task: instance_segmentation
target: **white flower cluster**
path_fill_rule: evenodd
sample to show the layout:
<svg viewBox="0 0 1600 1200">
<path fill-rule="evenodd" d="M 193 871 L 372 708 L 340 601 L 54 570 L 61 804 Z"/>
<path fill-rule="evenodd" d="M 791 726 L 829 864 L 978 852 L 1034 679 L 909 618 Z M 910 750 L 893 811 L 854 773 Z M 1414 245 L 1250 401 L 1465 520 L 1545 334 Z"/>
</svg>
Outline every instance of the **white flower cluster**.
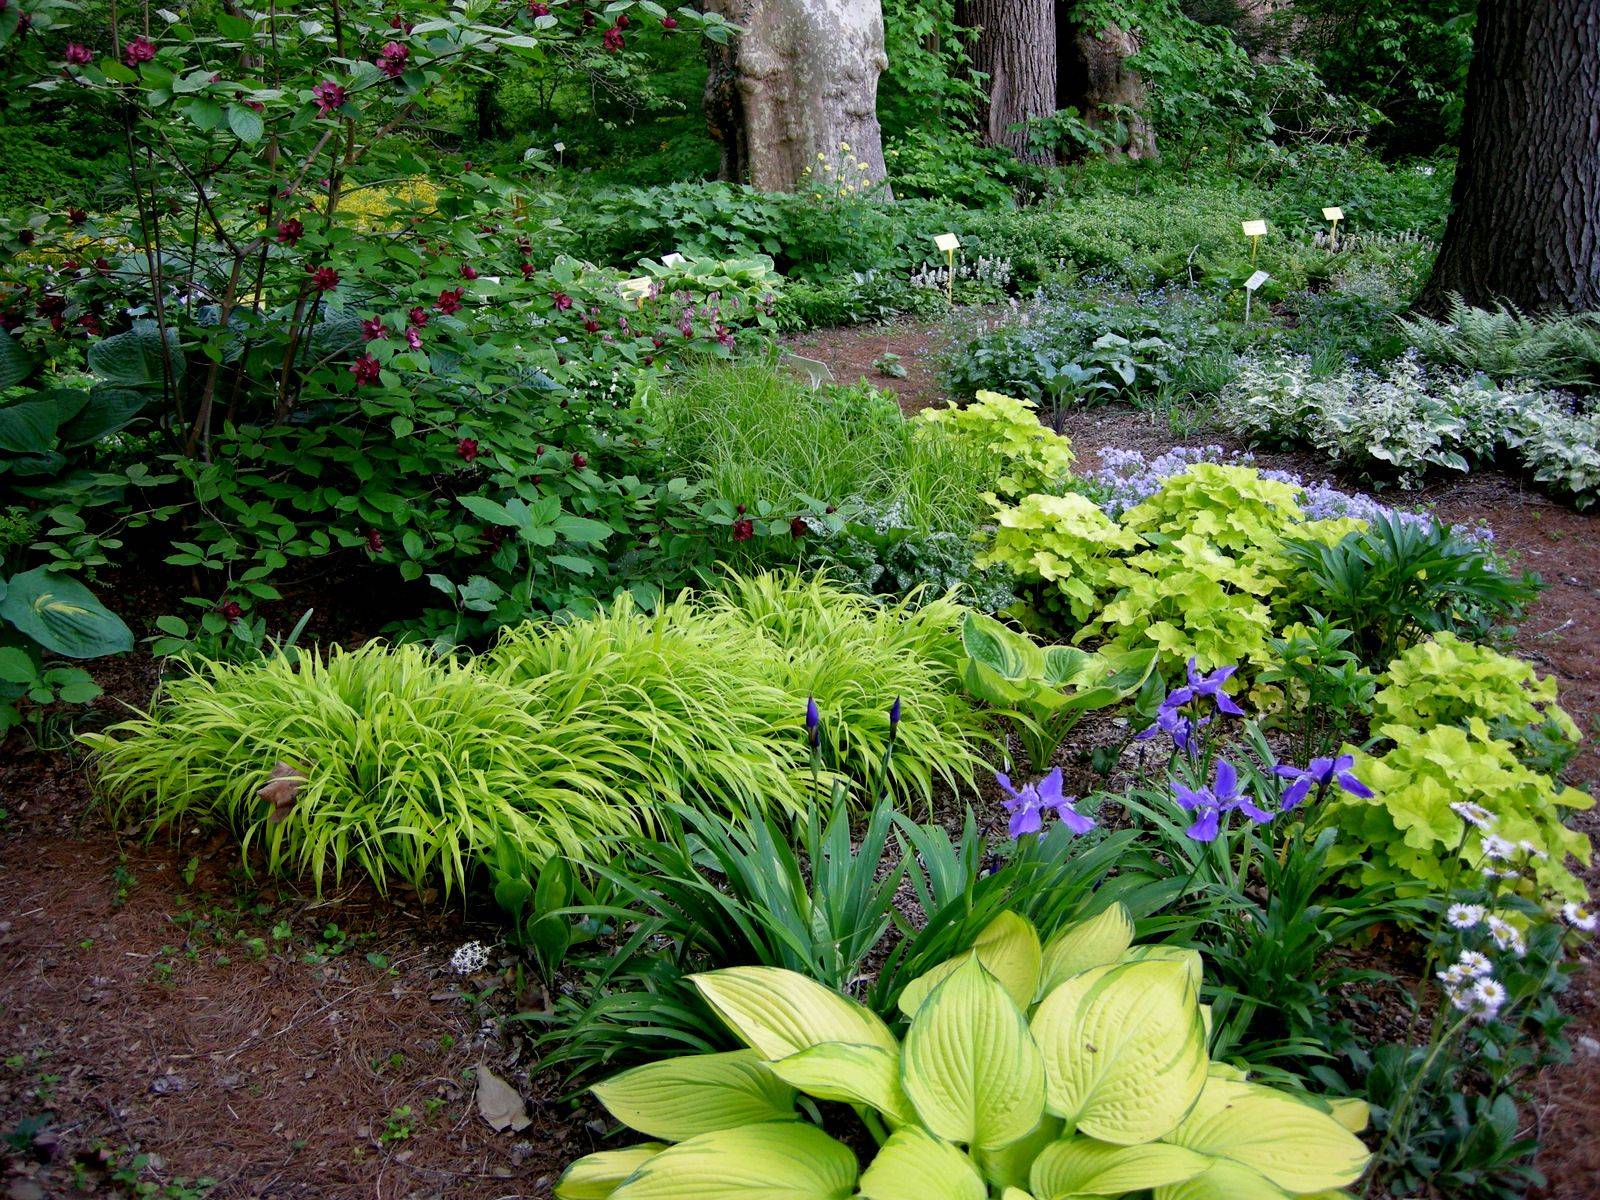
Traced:
<svg viewBox="0 0 1600 1200">
<path fill-rule="evenodd" d="M 1492 1020 L 1507 1001 L 1507 992 L 1503 984 L 1493 978 L 1493 963 L 1479 951 L 1463 951 L 1456 962 L 1438 976 L 1453 1007 L 1457 1010 L 1485 1022 Z"/>
<path fill-rule="evenodd" d="M 481 943 L 474 940 L 465 943 L 456 949 L 450 958 L 450 969 L 457 974 L 470 975 L 483 971 L 489 963 L 489 949 Z"/>
</svg>

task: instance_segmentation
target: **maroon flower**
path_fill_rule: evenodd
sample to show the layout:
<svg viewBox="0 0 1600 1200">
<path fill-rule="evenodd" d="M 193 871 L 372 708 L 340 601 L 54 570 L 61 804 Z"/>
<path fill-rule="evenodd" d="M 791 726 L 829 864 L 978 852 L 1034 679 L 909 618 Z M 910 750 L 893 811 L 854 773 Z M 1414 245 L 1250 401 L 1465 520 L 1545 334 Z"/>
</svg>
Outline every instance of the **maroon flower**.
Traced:
<svg viewBox="0 0 1600 1200">
<path fill-rule="evenodd" d="M 398 30 L 407 35 L 411 33 L 415 24 L 405 21 L 403 17 L 397 14 L 391 17 L 388 23 L 391 28 Z"/>
<path fill-rule="evenodd" d="M 350 369 L 355 378 L 358 385 L 364 385 L 379 382 L 380 363 L 374 356 L 369 353 L 361 356 L 352 363 Z"/>
<path fill-rule="evenodd" d="M 90 336 L 98 336 L 103 332 L 98 318 L 92 313 L 86 313 L 79 317 L 77 323 Z"/>
<path fill-rule="evenodd" d="M 75 65 L 86 65 L 92 61 L 93 53 L 90 49 L 80 43 L 70 42 L 65 47 L 64 56 L 67 63 Z"/>
<path fill-rule="evenodd" d="M 479 454 L 479 443 L 474 438 L 464 437 L 457 442 L 457 453 L 467 463 L 473 462 Z"/>
<path fill-rule="evenodd" d="M 519 264 L 519 268 L 525 280 L 531 280 L 536 270 L 534 263 L 525 261 Z"/>
<path fill-rule="evenodd" d="M 441 313 L 448 315 L 457 312 L 461 307 L 461 301 L 464 294 L 464 289 L 459 287 L 454 289 L 441 290 L 437 300 L 436 306 Z"/>
<path fill-rule="evenodd" d="M 581 453 L 574 453 L 571 459 L 573 467 L 581 470 L 587 466 L 587 458 Z"/>
<path fill-rule="evenodd" d="M 479 277 L 477 270 L 469 264 L 463 264 L 460 271 L 461 276 L 468 280 L 474 280 Z"/>
<path fill-rule="evenodd" d="M 662 19 L 661 23 L 661 27 L 666 30 L 675 30 L 678 26 L 678 22 L 675 17 L 667 16 Z"/>
<path fill-rule="evenodd" d="M 384 548 L 384 543 L 380 532 L 375 529 L 369 529 L 364 536 L 367 547 L 373 553 L 381 553 Z"/>
<path fill-rule="evenodd" d="M 385 338 L 389 335 L 389 331 L 381 318 L 376 316 L 361 322 L 361 331 L 363 340 L 368 341 Z"/>
<path fill-rule="evenodd" d="M 528 7 L 528 15 L 533 18 L 548 16 L 550 13 L 549 5 L 538 0 L 529 0 Z"/>
<path fill-rule="evenodd" d="M 420 350 L 423 345 L 420 335 L 414 326 L 408 326 L 405 332 L 405 336 L 408 347 L 413 350 Z"/>
<path fill-rule="evenodd" d="M 290 218 L 277 223 L 277 242 L 293 246 L 304 235 L 304 224 L 298 219 Z"/>
<path fill-rule="evenodd" d="M 572 298 L 564 292 L 556 291 L 551 297 L 554 307 L 559 311 L 566 311 L 572 308 L 573 304 Z"/>
<path fill-rule="evenodd" d="M 398 77 L 404 72 L 409 55 L 409 48 L 397 42 L 389 42 L 384 45 L 379 54 L 377 64 L 384 74 L 392 78 Z"/>
<path fill-rule="evenodd" d="M 419 305 L 410 309 L 408 313 L 408 323 L 412 326 L 419 329 L 427 325 L 429 318 L 428 312 Z"/>
<path fill-rule="evenodd" d="M 319 291 L 329 291 L 337 287 L 340 281 L 340 275 L 336 270 L 326 265 L 319 267 L 308 264 L 306 270 L 312 277 L 313 286 Z"/>
<path fill-rule="evenodd" d="M 737 542 L 743 542 L 751 539 L 754 533 L 753 521 L 748 518 L 741 517 L 732 524 L 732 537 Z"/>
<path fill-rule="evenodd" d="M 344 88 L 330 80 L 325 80 L 312 88 L 312 98 L 318 109 L 319 117 L 327 117 L 331 115 L 346 102 L 346 93 Z"/>
<path fill-rule="evenodd" d="M 75 226 L 80 226 L 87 221 L 88 215 L 84 209 L 76 207 L 69 207 L 67 211 L 67 215 L 69 223 Z"/>
<path fill-rule="evenodd" d="M 228 621 L 233 622 L 243 617 L 244 611 L 241 605 L 234 601 L 226 601 L 217 606 L 216 611 Z"/>
<path fill-rule="evenodd" d="M 591 315 L 584 322 L 584 327 L 587 332 L 594 333 L 599 332 L 600 328 L 600 323 L 597 318 Z"/>
<path fill-rule="evenodd" d="M 609 52 L 616 53 L 624 48 L 624 36 L 620 27 L 614 26 L 605 30 L 602 36 L 603 47 Z"/>
<path fill-rule="evenodd" d="M 130 68 L 134 68 L 142 63 L 151 61 L 155 55 L 155 44 L 142 35 L 134 37 L 124 48 L 124 62 Z"/>
<path fill-rule="evenodd" d="M 790 525 L 791 534 L 795 539 L 803 538 L 811 531 L 804 516 L 796 516 L 791 518 Z"/>
</svg>

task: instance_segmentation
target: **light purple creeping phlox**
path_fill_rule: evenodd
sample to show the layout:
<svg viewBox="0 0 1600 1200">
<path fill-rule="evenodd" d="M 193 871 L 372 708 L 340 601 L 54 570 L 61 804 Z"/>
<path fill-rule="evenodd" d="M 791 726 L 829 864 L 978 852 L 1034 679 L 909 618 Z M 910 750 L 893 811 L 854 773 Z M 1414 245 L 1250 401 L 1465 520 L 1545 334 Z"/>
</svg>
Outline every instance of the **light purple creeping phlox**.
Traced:
<svg viewBox="0 0 1600 1200">
<path fill-rule="evenodd" d="M 1350 771 L 1354 763 L 1353 755 L 1345 754 L 1335 758 L 1323 757 L 1313 758 L 1305 768 L 1282 764 L 1274 768 L 1276 775 L 1293 781 L 1283 793 L 1282 808 L 1286 811 L 1293 809 L 1305 800 L 1314 785 L 1320 790 L 1334 784 L 1350 795 L 1365 799 L 1373 797 L 1374 793 Z"/>
<path fill-rule="evenodd" d="M 1211 698 L 1219 711 L 1229 715 L 1244 716 L 1243 711 L 1224 690 L 1224 684 L 1238 669 L 1236 665 L 1220 667 L 1205 675 L 1198 671 L 1196 658 L 1192 657 L 1187 662 L 1187 685 L 1176 689 L 1167 696 L 1162 706 L 1180 707 L 1200 698 Z"/>
<path fill-rule="evenodd" d="M 1040 780 L 1016 788 L 1004 772 L 995 772 L 996 781 L 1005 793 L 1001 803 L 1011 815 L 1008 827 L 1010 836 L 1016 838 L 1029 833 L 1038 833 L 1042 827 L 1045 811 L 1054 810 L 1061 821 L 1075 834 L 1083 834 L 1096 826 L 1094 820 L 1077 812 L 1074 807 L 1077 798 L 1063 796 L 1063 780 L 1061 768 L 1056 767 Z"/>
<path fill-rule="evenodd" d="M 1211 842 L 1219 835 L 1222 814 L 1237 810 L 1256 823 L 1265 823 L 1273 820 L 1273 815 L 1259 808 L 1250 797 L 1241 793 L 1237 770 L 1226 759 L 1219 759 L 1216 764 L 1213 785 L 1195 790 L 1180 782 L 1173 782 L 1174 797 L 1182 810 L 1195 814 L 1195 820 L 1184 833 L 1195 841 Z"/>
</svg>

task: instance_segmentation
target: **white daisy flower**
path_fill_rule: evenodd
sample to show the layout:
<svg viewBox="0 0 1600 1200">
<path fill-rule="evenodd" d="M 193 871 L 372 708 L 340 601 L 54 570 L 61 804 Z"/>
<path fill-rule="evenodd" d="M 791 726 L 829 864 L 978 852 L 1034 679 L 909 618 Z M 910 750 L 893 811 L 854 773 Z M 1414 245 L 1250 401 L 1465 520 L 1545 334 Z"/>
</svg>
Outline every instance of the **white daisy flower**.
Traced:
<svg viewBox="0 0 1600 1200">
<path fill-rule="evenodd" d="M 1468 971 L 1458 962 L 1442 972 L 1438 972 L 1438 978 L 1447 991 L 1453 993 L 1464 983 L 1468 982 L 1472 977 Z"/>
<path fill-rule="evenodd" d="M 1449 906 L 1446 916 L 1447 922 L 1455 929 L 1464 930 L 1473 928 L 1482 922 L 1488 914 L 1482 905 L 1456 903 Z"/>
<path fill-rule="evenodd" d="M 1481 847 L 1484 857 L 1490 861 L 1503 861 L 1510 858 L 1515 848 L 1509 841 L 1492 834 L 1484 834 L 1481 839 Z"/>
<path fill-rule="evenodd" d="M 1450 808 L 1466 823 L 1480 829 L 1487 829 L 1492 827 L 1494 823 L 1494 815 L 1478 804 L 1466 801 L 1450 803 Z"/>
<path fill-rule="evenodd" d="M 1492 963 L 1486 956 L 1479 952 L 1473 951 L 1463 951 L 1459 957 L 1456 966 L 1461 968 L 1465 975 L 1475 978 L 1487 977 L 1492 972 Z"/>
<path fill-rule="evenodd" d="M 1585 932 L 1593 932 L 1600 921 L 1597 917 L 1596 913 L 1585 905 L 1570 902 L 1563 905 L 1561 912 L 1563 918 L 1570 926 Z"/>
<path fill-rule="evenodd" d="M 1472 998 L 1476 1003 L 1479 1017 L 1486 1020 L 1496 1015 L 1508 998 L 1506 988 L 1496 980 L 1489 978 L 1481 978 L 1472 987 Z"/>
<path fill-rule="evenodd" d="M 1524 839 L 1517 842 L 1517 849 L 1530 858 L 1536 860 L 1548 859 L 1547 853 L 1532 842 Z"/>
</svg>

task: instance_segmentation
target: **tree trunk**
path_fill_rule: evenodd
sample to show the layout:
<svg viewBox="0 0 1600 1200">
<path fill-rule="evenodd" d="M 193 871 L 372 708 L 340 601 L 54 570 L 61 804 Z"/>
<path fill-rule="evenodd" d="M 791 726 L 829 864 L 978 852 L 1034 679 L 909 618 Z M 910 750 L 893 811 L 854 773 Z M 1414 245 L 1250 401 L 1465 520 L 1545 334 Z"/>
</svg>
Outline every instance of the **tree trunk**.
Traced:
<svg viewBox="0 0 1600 1200">
<path fill-rule="evenodd" d="M 1461 144 L 1446 234 L 1431 276 L 1415 304 L 1420 311 L 1442 313 L 1452 291 L 1478 307 L 1507 300 L 1524 309 L 1600 309 L 1600 3 L 1595 0 L 1481 0 L 1465 99 Z"/>
<path fill-rule="evenodd" d="M 988 76 L 986 104 L 980 105 L 977 117 L 986 142 L 1011 149 L 1021 159 L 1046 162 L 1047 156 L 1030 149 L 1027 131 L 1012 128 L 1033 119 L 1051 116 L 1056 111 L 1057 41 L 1054 0 L 967 0 L 957 5 L 957 22 L 975 32 L 969 44 L 972 68 Z"/>
<path fill-rule="evenodd" d="M 765 191 L 788 191 L 813 186 L 832 192 L 882 186 L 886 175 L 876 104 L 878 78 L 886 65 L 881 0 L 710 0 L 703 7 L 741 26 L 741 31 L 729 47 L 713 47 L 705 106 L 712 133 L 722 146 L 722 178 L 747 182 Z"/>
<path fill-rule="evenodd" d="M 1141 75 L 1126 63 L 1141 47 L 1135 35 L 1113 23 L 1097 28 L 1075 20 L 1072 3 L 1057 3 L 1057 37 L 1061 47 L 1057 97 L 1059 106 L 1077 108 L 1089 125 L 1113 137 L 1105 152 L 1108 158 L 1157 158 L 1156 134 L 1145 116 L 1146 88 Z"/>
</svg>

